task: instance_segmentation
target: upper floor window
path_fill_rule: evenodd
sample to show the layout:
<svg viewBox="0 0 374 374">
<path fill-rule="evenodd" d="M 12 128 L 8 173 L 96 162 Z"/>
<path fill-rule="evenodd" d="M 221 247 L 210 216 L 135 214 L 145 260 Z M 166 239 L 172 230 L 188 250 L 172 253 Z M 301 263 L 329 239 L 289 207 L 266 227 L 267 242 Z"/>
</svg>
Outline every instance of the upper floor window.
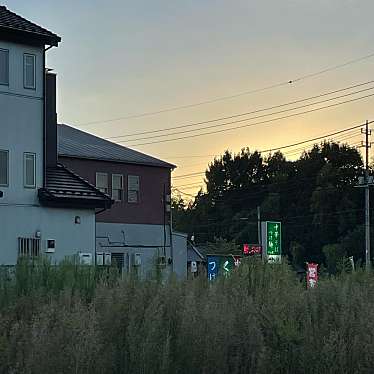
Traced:
<svg viewBox="0 0 374 374">
<path fill-rule="evenodd" d="M 36 186 L 36 155 L 33 153 L 24 153 L 24 187 L 27 188 L 35 188 Z"/>
<path fill-rule="evenodd" d="M 8 186 L 9 184 L 9 152 L 5 150 L 0 150 L 0 186 Z"/>
<path fill-rule="evenodd" d="M 9 85 L 9 51 L 5 49 L 0 49 L 0 85 Z"/>
<path fill-rule="evenodd" d="M 36 56 L 32 54 L 24 54 L 24 88 L 29 89 L 34 89 L 36 88 L 35 75 L 35 64 Z"/>
<path fill-rule="evenodd" d="M 96 175 L 96 187 L 102 192 L 106 194 L 108 194 L 108 175 L 107 173 L 103 173 L 97 172 Z"/>
<path fill-rule="evenodd" d="M 112 177 L 112 198 L 116 201 L 122 201 L 123 199 L 123 175 L 115 174 L 113 174 Z"/>
<path fill-rule="evenodd" d="M 128 203 L 138 203 L 139 201 L 139 197 L 140 183 L 139 176 L 132 175 L 128 175 Z"/>
</svg>

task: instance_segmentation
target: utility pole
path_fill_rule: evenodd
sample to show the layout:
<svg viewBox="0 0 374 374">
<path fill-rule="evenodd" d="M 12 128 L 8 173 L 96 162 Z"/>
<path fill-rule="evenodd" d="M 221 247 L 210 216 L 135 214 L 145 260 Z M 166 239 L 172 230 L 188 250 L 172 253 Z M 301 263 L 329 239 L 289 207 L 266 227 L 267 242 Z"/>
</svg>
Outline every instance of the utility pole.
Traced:
<svg viewBox="0 0 374 374">
<path fill-rule="evenodd" d="M 369 136 L 371 135 L 371 131 L 369 128 L 369 121 L 366 121 L 364 129 L 361 129 L 361 133 L 365 134 L 365 141 L 362 147 L 365 147 L 365 173 L 364 177 L 359 178 L 359 185 L 356 187 L 363 187 L 365 190 L 365 257 L 366 271 L 370 271 L 371 267 L 371 256 L 370 233 L 370 186 L 373 185 L 373 177 L 369 175 L 369 148 L 371 147 L 371 143 L 369 141 Z"/>
<path fill-rule="evenodd" d="M 371 267 L 370 243 L 370 200 L 369 177 L 369 149 L 370 145 L 369 140 L 369 126 L 368 121 L 366 121 L 365 130 L 365 151 L 366 155 L 365 160 L 365 214 L 365 242 L 366 264 L 366 270 L 369 271 Z"/>
<path fill-rule="evenodd" d="M 257 208 L 257 216 L 258 232 L 258 243 L 259 245 L 263 244 L 261 242 L 261 209 L 259 205 Z"/>
</svg>

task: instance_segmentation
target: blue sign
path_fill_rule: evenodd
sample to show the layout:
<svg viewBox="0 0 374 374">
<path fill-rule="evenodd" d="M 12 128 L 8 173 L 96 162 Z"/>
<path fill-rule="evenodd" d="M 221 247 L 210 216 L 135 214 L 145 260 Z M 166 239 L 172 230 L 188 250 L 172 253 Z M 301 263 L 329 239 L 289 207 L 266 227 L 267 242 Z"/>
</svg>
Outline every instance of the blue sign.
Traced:
<svg viewBox="0 0 374 374">
<path fill-rule="evenodd" d="M 237 266 L 237 262 L 234 256 L 230 255 L 207 255 L 207 272 L 209 280 L 214 280 L 219 276 L 223 276 L 227 277 L 233 269 Z"/>
<path fill-rule="evenodd" d="M 209 280 L 213 280 L 218 276 L 218 272 L 220 263 L 220 257 L 216 256 L 208 256 L 207 259 L 208 278 Z"/>
</svg>

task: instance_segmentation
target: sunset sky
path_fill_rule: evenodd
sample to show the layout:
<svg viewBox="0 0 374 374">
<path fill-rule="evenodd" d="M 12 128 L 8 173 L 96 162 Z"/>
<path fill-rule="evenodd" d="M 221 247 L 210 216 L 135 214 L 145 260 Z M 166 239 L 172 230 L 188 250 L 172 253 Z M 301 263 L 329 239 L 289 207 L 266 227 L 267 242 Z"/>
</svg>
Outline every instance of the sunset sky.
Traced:
<svg viewBox="0 0 374 374">
<path fill-rule="evenodd" d="M 281 83 L 374 53 L 374 29 L 373 24 L 374 4 L 373 0 L 234 0 L 142 1 L 106 0 L 52 1 L 38 0 L 10 0 L 1 2 L 11 10 L 55 32 L 63 38 L 60 46 L 49 51 L 47 64 L 58 73 L 58 121 L 104 137 L 116 136 L 176 126 L 259 109 L 345 87 L 374 79 L 374 57 L 311 78 L 273 89 L 185 109 L 155 115 L 87 125 L 88 123 L 152 112 L 232 95 Z M 374 118 L 374 96 L 365 100 L 310 114 L 242 129 L 177 141 L 132 147 L 176 164 L 178 168 L 173 172 L 175 176 L 204 171 L 212 156 L 227 149 L 238 151 L 243 147 L 254 149 L 265 149 L 303 140 L 348 127 Z M 202 182 L 202 176 L 198 175 L 190 178 L 180 179 L 174 184 L 183 185 Z M 131 146 L 145 141 L 129 141 L 124 137 L 122 145 Z M 181 190 L 192 194 L 196 189 L 186 186 Z M 348 141 L 354 144 L 361 140 L 358 136 Z M 374 90 L 359 94 L 353 97 L 371 94 Z"/>
</svg>

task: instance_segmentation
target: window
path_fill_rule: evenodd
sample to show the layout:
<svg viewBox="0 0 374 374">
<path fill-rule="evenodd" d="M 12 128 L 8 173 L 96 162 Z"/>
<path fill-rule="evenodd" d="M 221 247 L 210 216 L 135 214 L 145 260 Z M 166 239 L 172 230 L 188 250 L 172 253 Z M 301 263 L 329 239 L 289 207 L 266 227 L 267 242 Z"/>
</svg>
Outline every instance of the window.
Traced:
<svg viewBox="0 0 374 374">
<path fill-rule="evenodd" d="M 31 54 L 24 54 L 24 88 L 29 89 L 34 89 L 36 88 L 35 79 L 35 62 L 36 56 Z"/>
<path fill-rule="evenodd" d="M 24 153 L 24 187 L 27 188 L 35 188 L 36 186 L 36 155 L 33 153 Z"/>
<path fill-rule="evenodd" d="M 9 85 L 9 51 L 5 49 L 0 49 L 0 85 Z"/>
<path fill-rule="evenodd" d="M 118 174 L 113 174 L 112 177 L 112 198 L 116 201 L 122 201 L 123 199 L 123 176 Z"/>
<path fill-rule="evenodd" d="M 32 257 L 36 257 L 40 255 L 41 243 L 41 239 L 37 238 L 23 238 L 19 237 L 18 240 L 18 255 L 21 256 Z"/>
<path fill-rule="evenodd" d="M 128 203 L 138 203 L 139 201 L 139 176 L 132 175 L 128 175 Z"/>
<path fill-rule="evenodd" d="M 106 194 L 108 194 L 108 174 L 106 173 L 98 173 L 100 172 L 96 173 L 96 187 L 102 192 Z"/>
<path fill-rule="evenodd" d="M 0 150 L 0 186 L 8 186 L 9 182 L 9 152 L 4 150 Z"/>
</svg>

